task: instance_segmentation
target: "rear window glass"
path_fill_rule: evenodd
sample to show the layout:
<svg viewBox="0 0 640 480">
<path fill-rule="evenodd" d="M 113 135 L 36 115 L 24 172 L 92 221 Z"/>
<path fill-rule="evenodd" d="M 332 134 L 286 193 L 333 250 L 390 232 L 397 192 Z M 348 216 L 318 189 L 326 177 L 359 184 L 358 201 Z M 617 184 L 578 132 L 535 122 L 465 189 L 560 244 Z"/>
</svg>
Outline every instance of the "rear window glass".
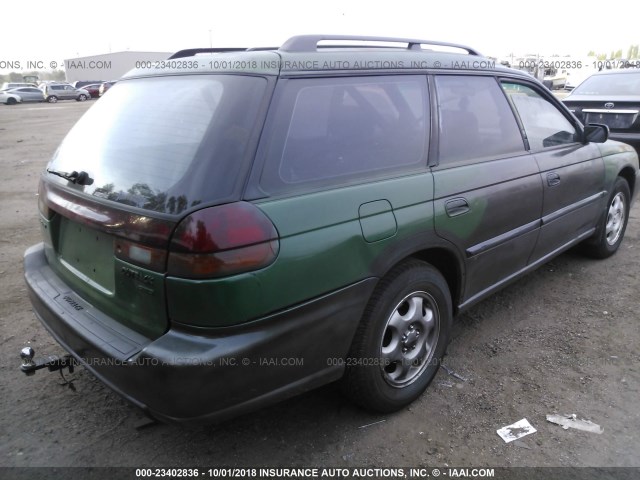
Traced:
<svg viewBox="0 0 640 480">
<path fill-rule="evenodd" d="M 381 77 L 303 79 L 286 81 L 280 92 L 278 108 L 271 122 L 266 164 L 262 176 L 261 184 L 269 191 L 275 191 L 338 184 L 425 167 L 428 125 L 426 80 L 423 76 Z"/>
<path fill-rule="evenodd" d="M 640 72 L 635 72 L 631 73 L 610 74 L 594 75 L 590 77 L 572 91 L 572 95 L 640 95 Z"/>
<path fill-rule="evenodd" d="M 47 169 L 65 172 L 86 171 L 93 180 L 92 184 L 83 186 L 85 193 L 128 205 L 165 213 L 176 214 L 201 203 L 211 203 L 226 199 L 235 191 L 246 163 L 247 149 L 267 82 L 264 78 L 228 75 L 181 76 L 138 79 L 119 82 L 83 116 L 66 137 Z"/>
</svg>

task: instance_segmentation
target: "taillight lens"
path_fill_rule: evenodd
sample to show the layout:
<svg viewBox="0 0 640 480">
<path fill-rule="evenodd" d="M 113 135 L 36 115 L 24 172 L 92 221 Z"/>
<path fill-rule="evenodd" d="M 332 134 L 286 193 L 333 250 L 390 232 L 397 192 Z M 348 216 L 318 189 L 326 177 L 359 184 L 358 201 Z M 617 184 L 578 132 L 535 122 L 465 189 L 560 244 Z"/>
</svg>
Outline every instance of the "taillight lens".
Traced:
<svg viewBox="0 0 640 480">
<path fill-rule="evenodd" d="M 38 195 L 38 207 L 40 212 L 42 216 L 49 220 L 53 217 L 54 212 L 49 208 L 47 200 L 47 192 L 42 181 L 40 181 Z"/>
<path fill-rule="evenodd" d="M 236 274 L 266 267 L 274 261 L 278 253 L 279 246 L 278 235 L 274 225 L 262 211 L 252 204 L 244 201 L 225 205 L 203 209 L 188 216 L 179 223 L 171 240 L 167 271 L 169 275 L 186 278 L 212 278 Z"/>
</svg>

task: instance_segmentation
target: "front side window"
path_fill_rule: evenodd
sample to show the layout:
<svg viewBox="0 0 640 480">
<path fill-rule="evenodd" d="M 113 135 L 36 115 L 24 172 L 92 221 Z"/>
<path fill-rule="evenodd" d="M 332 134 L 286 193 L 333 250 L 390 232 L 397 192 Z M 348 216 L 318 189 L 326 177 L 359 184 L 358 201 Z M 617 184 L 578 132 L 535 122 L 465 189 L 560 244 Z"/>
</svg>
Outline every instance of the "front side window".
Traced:
<svg viewBox="0 0 640 480">
<path fill-rule="evenodd" d="M 436 76 L 439 119 L 439 164 L 443 165 L 473 160 L 486 160 L 512 154 L 524 152 L 524 143 L 513 113 L 504 95 L 493 77 L 473 76 L 443 76 Z"/>
<path fill-rule="evenodd" d="M 521 120 L 527 136 L 531 150 L 540 150 L 545 148 L 574 143 L 578 140 L 578 136 L 574 127 L 564 115 L 551 103 L 531 88 L 525 85 L 503 82 L 503 88 L 514 105 Z"/>
<path fill-rule="evenodd" d="M 266 164 L 260 181 L 266 189 L 271 191 L 294 188 L 301 186 L 334 184 L 426 166 L 428 119 L 426 80 L 423 76 L 393 77 L 330 78 L 289 80 L 283 84 L 278 107 L 271 120 L 272 134 L 269 139 Z"/>
</svg>

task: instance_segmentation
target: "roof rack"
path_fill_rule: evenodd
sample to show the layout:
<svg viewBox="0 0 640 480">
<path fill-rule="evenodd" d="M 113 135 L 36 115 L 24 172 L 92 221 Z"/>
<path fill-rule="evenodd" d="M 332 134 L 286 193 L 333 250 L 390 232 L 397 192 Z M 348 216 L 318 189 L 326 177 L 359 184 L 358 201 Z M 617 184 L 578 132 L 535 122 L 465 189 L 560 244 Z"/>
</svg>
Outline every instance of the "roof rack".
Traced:
<svg viewBox="0 0 640 480">
<path fill-rule="evenodd" d="M 481 54 L 474 49 L 467 46 L 453 43 L 425 40 L 389 37 L 360 36 L 338 35 L 301 35 L 289 38 L 280 48 L 281 51 L 292 52 L 311 52 L 324 47 L 317 44 L 321 41 L 328 40 L 373 42 L 406 43 L 408 50 L 421 50 L 421 45 L 443 46 L 461 49 L 467 51 L 469 55 L 481 56 Z M 353 48 L 354 45 L 344 46 L 346 45 L 332 45 L 327 48 Z"/>
<path fill-rule="evenodd" d="M 229 48 L 200 48 L 188 49 L 180 50 L 172 55 L 167 59 L 173 59 L 189 57 L 202 53 L 215 53 L 234 52 L 253 51 L 257 51 L 278 50 L 278 47 L 263 47 L 241 48 L 236 48 L 233 47 Z"/>
<path fill-rule="evenodd" d="M 194 48 L 192 49 L 188 49 L 180 50 L 172 55 L 167 59 L 173 59 L 189 57 L 194 56 L 200 53 L 218 53 L 240 51 L 246 51 L 248 48 Z"/>
</svg>

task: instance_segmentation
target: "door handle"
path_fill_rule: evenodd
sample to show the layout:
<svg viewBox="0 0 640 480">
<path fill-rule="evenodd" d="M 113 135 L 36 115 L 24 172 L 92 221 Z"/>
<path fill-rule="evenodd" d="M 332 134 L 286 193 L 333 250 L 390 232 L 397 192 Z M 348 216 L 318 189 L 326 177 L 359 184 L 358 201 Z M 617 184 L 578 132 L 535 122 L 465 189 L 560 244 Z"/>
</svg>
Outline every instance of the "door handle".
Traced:
<svg viewBox="0 0 640 480">
<path fill-rule="evenodd" d="M 469 203 L 463 198 L 456 198 L 451 200 L 450 200 L 445 203 L 445 208 L 446 212 L 449 217 L 453 217 L 464 214 L 470 211 Z"/>
<path fill-rule="evenodd" d="M 547 182 L 548 186 L 555 186 L 559 184 L 561 180 L 559 175 L 557 173 L 553 172 L 547 174 Z"/>
</svg>

